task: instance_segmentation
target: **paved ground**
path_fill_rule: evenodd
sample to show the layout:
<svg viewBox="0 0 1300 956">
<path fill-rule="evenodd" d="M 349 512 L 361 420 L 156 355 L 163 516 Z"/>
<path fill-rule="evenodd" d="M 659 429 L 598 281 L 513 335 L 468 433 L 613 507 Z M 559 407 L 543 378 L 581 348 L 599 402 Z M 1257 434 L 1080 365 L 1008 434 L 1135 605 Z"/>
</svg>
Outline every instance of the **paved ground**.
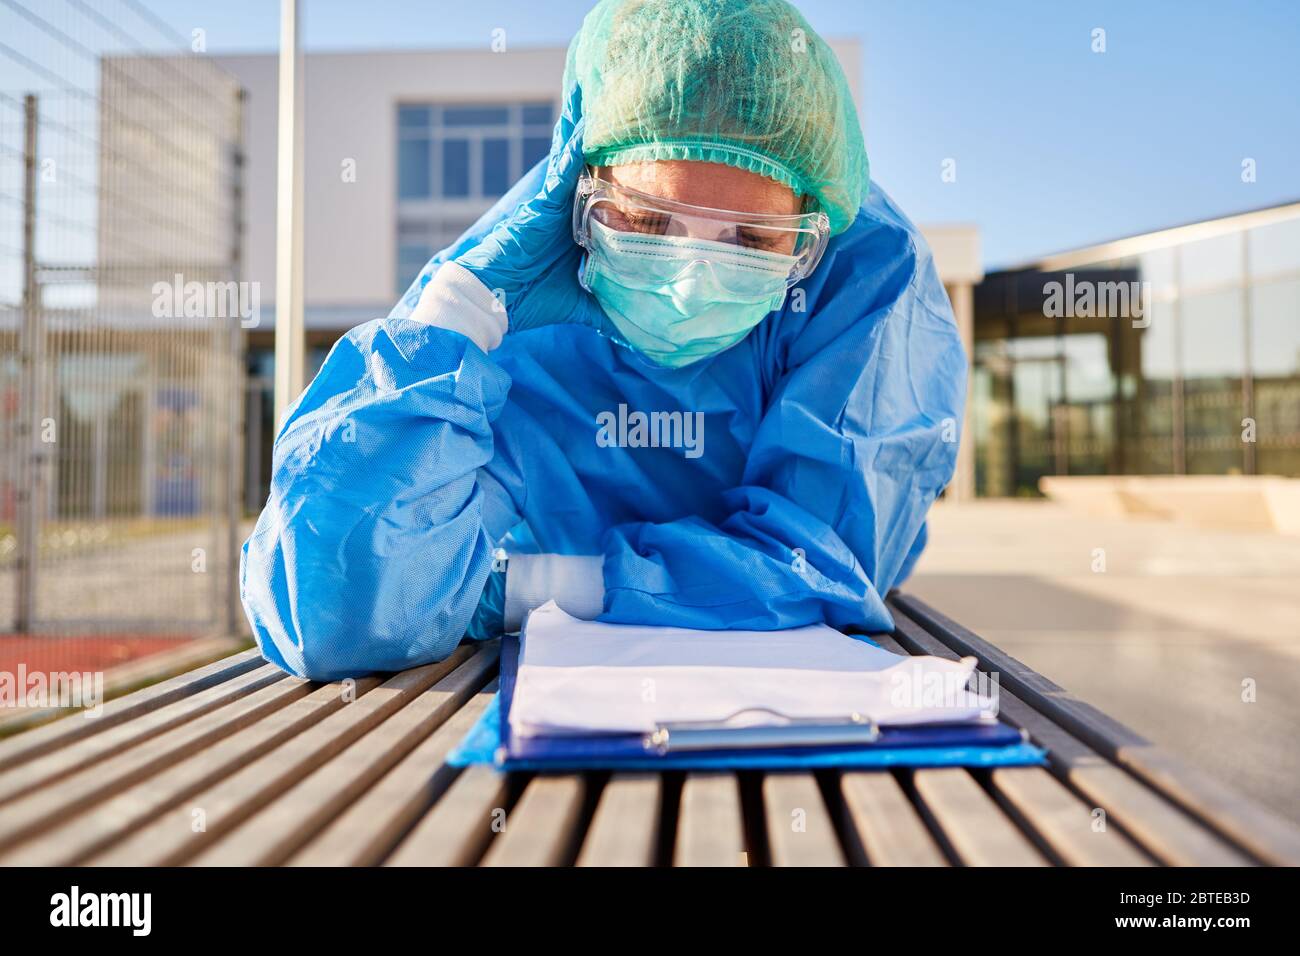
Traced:
<svg viewBox="0 0 1300 956">
<path fill-rule="evenodd" d="M 1130 727 L 1295 820 L 1300 820 L 1300 538 L 1269 534 L 1210 531 L 1161 522 L 1106 520 L 1083 516 L 1047 502 L 989 501 L 960 506 L 940 505 L 932 512 L 930 545 L 906 588 Z M 1243 681 L 1254 681 L 1255 703 L 1243 701 Z"/>
<path fill-rule="evenodd" d="M 73 544 L 61 550 L 48 551 L 42 554 L 36 599 L 40 633 L 54 635 L 96 633 L 116 634 L 161 631 L 180 634 L 210 632 L 216 624 L 219 589 L 226 580 L 218 542 L 210 526 L 195 525 L 105 541 Z M 16 571 L 12 560 L 0 562 L 0 632 L 13 630 L 16 600 Z"/>
</svg>

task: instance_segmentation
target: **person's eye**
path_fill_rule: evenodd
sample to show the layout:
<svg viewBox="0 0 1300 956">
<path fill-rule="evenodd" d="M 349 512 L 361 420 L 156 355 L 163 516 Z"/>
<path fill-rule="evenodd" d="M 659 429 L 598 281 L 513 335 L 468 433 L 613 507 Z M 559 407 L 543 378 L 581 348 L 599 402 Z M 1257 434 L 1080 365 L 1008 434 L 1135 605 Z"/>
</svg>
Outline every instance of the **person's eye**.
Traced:
<svg viewBox="0 0 1300 956">
<path fill-rule="evenodd" d="M 592 209 L 592 216 L 604 226 L 619 231 L 633 231 L 628 216 L 623 210 L 608 204 L 602 204 Z"/>
<path fill-rule="evenodd" d="M 784 252 L 788 243 L 785 237 L 777 235 L 765 230 L 747 229 L 736 230 L 736 243 L 742 246 L 762 251 Z"/>
<path fill-rule="evenodd" d="M 593 214 L 604 225 L 617 231 L 639 233 L 653 235 L 664 235 L 668 230 L 672 217 L 647 211 L 625 209 L 603 203 Z"/>
<path fill-rule="evenodd" d="M 629 224 L 628 229 L 635 232 L 652 235 L 662 235 L 666 233 L 671 220 L 671 216 L 640 212 L 627 215 L 626 219 Z"/>
</svg>

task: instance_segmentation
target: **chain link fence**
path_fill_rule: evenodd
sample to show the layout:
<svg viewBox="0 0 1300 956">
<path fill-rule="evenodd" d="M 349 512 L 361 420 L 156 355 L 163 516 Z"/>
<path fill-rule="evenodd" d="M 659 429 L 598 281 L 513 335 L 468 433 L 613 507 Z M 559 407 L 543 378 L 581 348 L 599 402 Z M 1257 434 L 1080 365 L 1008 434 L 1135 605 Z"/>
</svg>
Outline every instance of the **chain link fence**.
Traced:
<svg viewBox="0 0 1300 956">
<path fill-rule="evenodd" d="M 255 324 L 261 296 L 241 276 L 242 98 L 236 81 L 193 50 L 200 40 L 179 36 L 136 0 L 0 0 L 0 632 L 25 638 L 115 636 L 156 639 L 236 632 L 242 625 L 237 603 L 238 522 L 241 511 L 246 328 Z"/>
</svg>

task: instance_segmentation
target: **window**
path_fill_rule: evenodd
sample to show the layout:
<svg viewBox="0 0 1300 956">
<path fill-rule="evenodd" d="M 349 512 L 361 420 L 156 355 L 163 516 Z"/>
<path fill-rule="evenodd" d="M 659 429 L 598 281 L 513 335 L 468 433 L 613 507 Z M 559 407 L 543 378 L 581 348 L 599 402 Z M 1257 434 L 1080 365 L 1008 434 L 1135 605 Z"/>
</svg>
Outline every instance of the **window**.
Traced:
<svg viewBox="0 0 1300 956">
<path fill-rule="evenodd" d="M 1244 446 L 1241 440 L 1241 421 L 1246 412 L 1242 378 L 1245 367 L 1243 299 L 1240 287 L 1185 296 L 1180 301 L 1180 363 L 1183 382 L 1184 426 L 1186 453 L 1186 471 L 1190 474 L 1221 474 L 1242 473 L 1244 466 Z"/>
<path fill-rule="evenodd" d="M 552 103 L 457 105 L 403 105 L 398 107 L 398 164 L 399 200 L 497 199 L 526 171 L 549 153 L 555 108 Z"/>
<path fill-rule="evenodd" d="M 1250 230 L 1248 237 L 1250 270 L 1253 277 L 1270 277 L 1300 271 L 1300 217 Z"/>
<path fill-rule="evenodd" d="M 553 102 L 536 103 L 442 104 L 405 104 L 397 107 L 399 232 L 397 243 L 397 291 L 403 292 L 432 255 L 451 243 L 527 171 L 549 154 L 555 111 Z"/>
<path fill-rule="evenodd" d="M 1179 286 L 1181 294 L 1240 284 L 1243 277 L 1243 243 L 1242 234 L 1238 232 L 1183 244 L 1178 251 L 1180 259 Z"/>
<path fill-rule="evenodd" d="M 470 170 L 469 165 L 470 143 L 463 139 L 444 139 L 442 145 L 442 196 L 448 198 L 461 198 L 470 196 Z"/>
<path fill-rule="evenodd" d="M 504 194 L 511 186 L 510 141 L 503 138 L 485 140 L 483 144 L 483 191 L 493 194 Z"/>
<path fill-rule="evenodd" d="M 415 199 L 430 197 L 432 188 L 430 145 L 428 141 L 411 140 L 401 142 L 399 150 L 399 199 Z"/>
<path fill-rule="evenodd" d="M 1258 283 L 1251 292 L 1251 349 L 1254 395 L 1254 417 L 1257 423 L 1257 472 L 1263 474 L 1300 475 L 1300 278 Z"/>
<path fill-rule="evenodd" d="M 399 295 L 405 292 L 424 267 L 436 253 L 451 246 L 476 220 L 478 216 L 460 216 L 453 214 L 447 214 L 413 220 L 399 221 L 397 255 L 396 291 Z"/>
</svg>

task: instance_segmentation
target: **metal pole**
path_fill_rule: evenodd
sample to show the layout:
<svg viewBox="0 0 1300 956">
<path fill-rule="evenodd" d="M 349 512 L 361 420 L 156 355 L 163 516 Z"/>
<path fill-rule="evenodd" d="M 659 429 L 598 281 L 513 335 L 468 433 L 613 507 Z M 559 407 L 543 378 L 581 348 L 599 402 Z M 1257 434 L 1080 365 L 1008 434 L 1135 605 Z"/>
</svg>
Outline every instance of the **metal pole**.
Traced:
<svg viewBox="0 0 1300 956">
<path fill-rule="evenodd" d="M 948 289 L 955 320 L 966 352 L 968 363 L 967 387 L 961 435 L 954 475 L 948 487 L 947 493 L 956 502 L 973 501 L 976 495 L 975 456 L 975 436 L 973 428 L 973 405 L 975 369 L 974 340 L 973 287 L 968 281 L 953 284 Z"/>
<path fill-rule="evenodd" d="M 1179 246 L 1174 246 L 1172 250 L 1176 288 L 1169 317 L 1173 331 L 1173 372 L 1171 386 L 1172 412 L 1172 472 L 1177 475 L 1187 474 L 1187 467 L 1185 423 L 1186 417 L 1182 353 L 1183 335 L 1181 313 L 1183 290 L 1182 273 L 1182 259 Z"/>
<path fill-rule="evenodd" d="M 21 350 L 22 410 L 19 421 L 20 475 L 17 492 L 17 526 L 20 551 L 18 564 L 15 629 L 19 632 L 30 632 L 36 619 L 36 577 L 39 555 L 38 542 L 41 512 L 40 486 L 43 480 L 40 409 L 43 392 L 40 381 L 43 359 L 44 333 L 35 257 L 35 218 L 37 171 L 37 96 L 28 93 L 24 99 L 23 286 L 23 318 Z"/>
<path fill-rule="evenodd" d="M 240 484 L 245 438 L 244 418 L 246 385 L 246 335 L 239 316 L 229 317 L 229 413 L 230 425 L 226 474 L 226 508 L 227 518 L 225 611 L 223 623 L 226 635 L 241 629 L 243 618 L 239 590 L 240 525 L 242 516 Z M 243 135 L 245 92 L 242 88 L 236 93 L 232 158 L 232 243 L 230 253 L 231 276 L 236 282 L 243 281 L 244 192 L 243 185 L 245 162 Z"/>
<path fill-rule="evenodd" d="M 108 406 L 108 389 L 104 388 L 96 398 L 97 403 L 91 425 L 91 516 L 94 521 L 101 522 L 107 517 L 108 511 Z"/>
<path fill-rule="evenodd" d="M 1242 405 L 1244 415 L 1254 421 L 1255 432 L 1252 441 L 1244 443 L 1244 475 L 1256 475 L 1258 471 L 1257 444 L 1258 439 L 1253 368 L 1253 328 L 1252 291 L 1250 267 L 1250 230 L 1243 230 L 1242 235 L 1241 277 L 1243 329 Z"/>
<path fill-rule="evenodd" d="M 1059 386 L 1059 399 L 1052 408 L 1053 441 L 1055 473 L 1062 476 L 1069 475 L 1069 446 L 1070 438 L 1068 374 L 1068 363 L 1065 356 L 1066 330 L 1064 316 L 1058 316 L 1056 320 L 1056 357 L 1051 363 L 1055 368 Z"/>
<path fill-rule="evenodd" d="M 262 425 L 262 417 L 264 413 L 264 379 L 259 376 L 248 379 L 245 384 L 247 398 L 245 417 L 245 509 L 249 512 L 257 512 L 262 506 L 260 482 L 261 473 Z"/>
<path fill-rule="evenodd" d="M 282 0 L 279 66 L 279 107 L 278 140 L 275 370 L 275 411 L 277 428 L 282 424 L 288 408 L 301 392 L 304 384 L 303 263 L 303 139 L 302 66 L 299 48 L 299 0 Z"/>
<path fill-rule="evenodd" d="M 157 515 L 156 496 L 156 486 L 158 469 L 157 440 L 154 424 L 159 416 L 157 400 L 158 386 L 158 371 L 156 358 L 152 355 L 146 355 L 148 361 L 141 393 L 142 419 L 145 425 L 142 429 L 141 480 L 141 516 L 151 519 Z"/>
</svg>

